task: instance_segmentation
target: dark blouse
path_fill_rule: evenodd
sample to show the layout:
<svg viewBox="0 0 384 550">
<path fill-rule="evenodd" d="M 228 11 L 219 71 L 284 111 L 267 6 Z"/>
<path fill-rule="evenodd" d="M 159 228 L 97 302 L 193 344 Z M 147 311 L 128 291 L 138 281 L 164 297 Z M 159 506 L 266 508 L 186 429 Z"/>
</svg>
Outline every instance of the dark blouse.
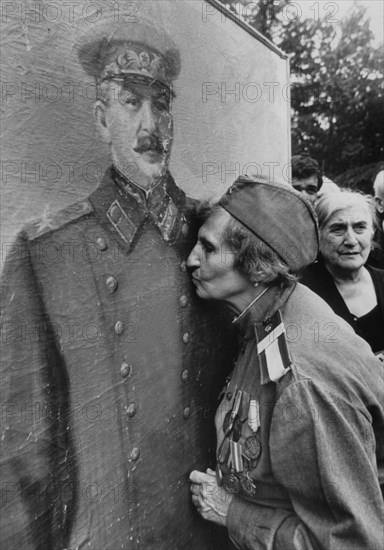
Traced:
<svg viewBox="0 0 384 550">
<path fill-rule="evenodd" d="M 363 335 L 369 335 L 371 348 L 375 351 L 380 351 L 384 348 L 383 344 L 384 332 L 383 320 L 380 314 L 380 310 L 377 304 L 371 311 L 357 319 L 357 324 L 359 329 L 359 333 Z M 368 342 L 368 337 L 363 336 L 367 340 Z"/>
<path fill-rule="evenodd" d="M 376 307 L 362 317 L 358 318 L 350 312 L 343 298 L 339 292 L 335 284 L 332 276 L 326 268 L 323 260 L 320 257 L 319 260 L 306 268 L 300 281 L 324 299 L 336 314 L 340 316 L 352 326 L 356 333 L 367 341 L 371 346 L 373 351 L 376 353 L 384 350 L 384 270 L 365 265 L 372 278 L 377 298 L 378 303 Z"/>
</svg>

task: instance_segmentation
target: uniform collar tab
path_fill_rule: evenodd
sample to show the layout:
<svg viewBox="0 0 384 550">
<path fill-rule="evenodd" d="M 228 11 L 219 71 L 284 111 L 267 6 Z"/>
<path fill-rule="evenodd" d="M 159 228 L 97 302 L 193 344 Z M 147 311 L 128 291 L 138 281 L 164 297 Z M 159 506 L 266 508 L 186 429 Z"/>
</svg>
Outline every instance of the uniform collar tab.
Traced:
<svg viewBox="0 0 384 550">
<path fill-rule="evenodd" d="M 155 224 L 166 244 L 173 244 L 177 239 L 182 227 L 186 222 L 185 214 L 186 202 L 185 194 L 176 185 L 171 175 L 167 174 L 165 178 L 147 194 L 139 187 L 125 177 L 113 166 L 106 174 L 101 188 L 96 190 L 92 196 L 92 202 L 96 203 L 102 217 L 106 220 L 106 224 L 116 232 L 126 247 L 131 248 L 146 219 L 151 220 Z"/>
</svg>

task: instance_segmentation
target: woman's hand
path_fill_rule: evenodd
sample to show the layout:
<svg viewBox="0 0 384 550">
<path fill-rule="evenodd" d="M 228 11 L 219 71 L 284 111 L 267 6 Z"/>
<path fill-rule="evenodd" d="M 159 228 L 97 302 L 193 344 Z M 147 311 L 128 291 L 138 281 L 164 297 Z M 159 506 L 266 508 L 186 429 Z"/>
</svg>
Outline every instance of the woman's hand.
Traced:
<svg viewBox="0 0 384 550">
<path fill-rule="evenodd" d="M 202 517 L 207 520 L 222 526 L 226 526 L 228 513 L 233 494 L 228 493 L 221 487 L 217 485 L 215 472 L 208 468 L 206 473 L 198 471 L 192 471 L 190 475 L 192 499 L 193 503 Z"/>
</svg>

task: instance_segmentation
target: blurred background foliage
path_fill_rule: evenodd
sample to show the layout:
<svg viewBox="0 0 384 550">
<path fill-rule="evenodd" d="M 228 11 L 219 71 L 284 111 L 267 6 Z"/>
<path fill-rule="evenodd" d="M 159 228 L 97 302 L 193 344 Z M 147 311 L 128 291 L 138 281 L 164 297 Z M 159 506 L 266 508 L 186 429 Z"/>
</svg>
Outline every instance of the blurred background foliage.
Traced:
<svg viewBox="0 0 384 550">
<path fill-rule="evenodd" d="M 226 8 L 234 12 L 290 55 L 292 124 L 292 154 L 306 153 L 317 160 L 322 167 L 324 174 L 341 186 L 371 192 L 375 175 L 384 166 L 384 103 L 383 99 L 384 83 L 384 65 L 383 44 L 375 45 L 365 5 L 355 1 L 348 15 L 339 20 L 332 17 L 332 11 L 323 12 L 323 17 L 315 13 L 316 3 L 313 4 L 313 17 L 305 18 L 298 12 L 296 3 L 289 0 L 258 0 L 251 2 L 247 0 L 237 1 L 220 0 Z"/>
</svg>

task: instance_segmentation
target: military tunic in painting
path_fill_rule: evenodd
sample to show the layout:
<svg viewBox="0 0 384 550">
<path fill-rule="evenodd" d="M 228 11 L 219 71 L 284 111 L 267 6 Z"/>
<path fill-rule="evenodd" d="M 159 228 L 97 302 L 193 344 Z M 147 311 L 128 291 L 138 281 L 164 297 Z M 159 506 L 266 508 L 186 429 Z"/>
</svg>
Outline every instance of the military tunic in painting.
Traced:
<svg viewBox="0 0 384 550">
<path fill-rule="evenodd" d="M 227 522 L 228 532 L 236 547 L 242 550 L 380 550 L 384 543 L 382 524 L 384 505 L 381 487 L 384 483 L 384 397 L 383 366 L 372 353 L 368 344 L 354 333 L 349 325 L 334 313 L 326 303 L 303 285 L 298 284 L 281 291 L 275 286 L 237 321 L 243 343 L 233 374 L 226 387 L 216 415 L 218 438 L 218 455 L 217 476 L 227 491 L 236 494 L 230 505 Z M 282 318 L 286 332 L 281 332 L 281 325 L 274 320 Z M 251 402 L 257 403 L 257 415 L 252 412 Z"/>
<path fill-rule="evenodd" d="M 223 547 L 212 528 L 199 517 L 190 503 L 188 477 L 192 468 L 207 468 L 215 440 L 212 430 L 216 396 L 231 363 L 231 336 L 225 329 L 224 317 L 196 299 L 186 268 L 186 258 L 195 241 L 192 203 L 168 176 L 166 184 L 154 189 L 147 197 L 112 169 L 89 198 L 21 232 L 6 264 L 3 281 L 4 313 L 2 361 L 3 409 L 3 505 L 2 548 L 115 550 L 120 549 L 189 549 L 210 550 Z"/>
</svg>

